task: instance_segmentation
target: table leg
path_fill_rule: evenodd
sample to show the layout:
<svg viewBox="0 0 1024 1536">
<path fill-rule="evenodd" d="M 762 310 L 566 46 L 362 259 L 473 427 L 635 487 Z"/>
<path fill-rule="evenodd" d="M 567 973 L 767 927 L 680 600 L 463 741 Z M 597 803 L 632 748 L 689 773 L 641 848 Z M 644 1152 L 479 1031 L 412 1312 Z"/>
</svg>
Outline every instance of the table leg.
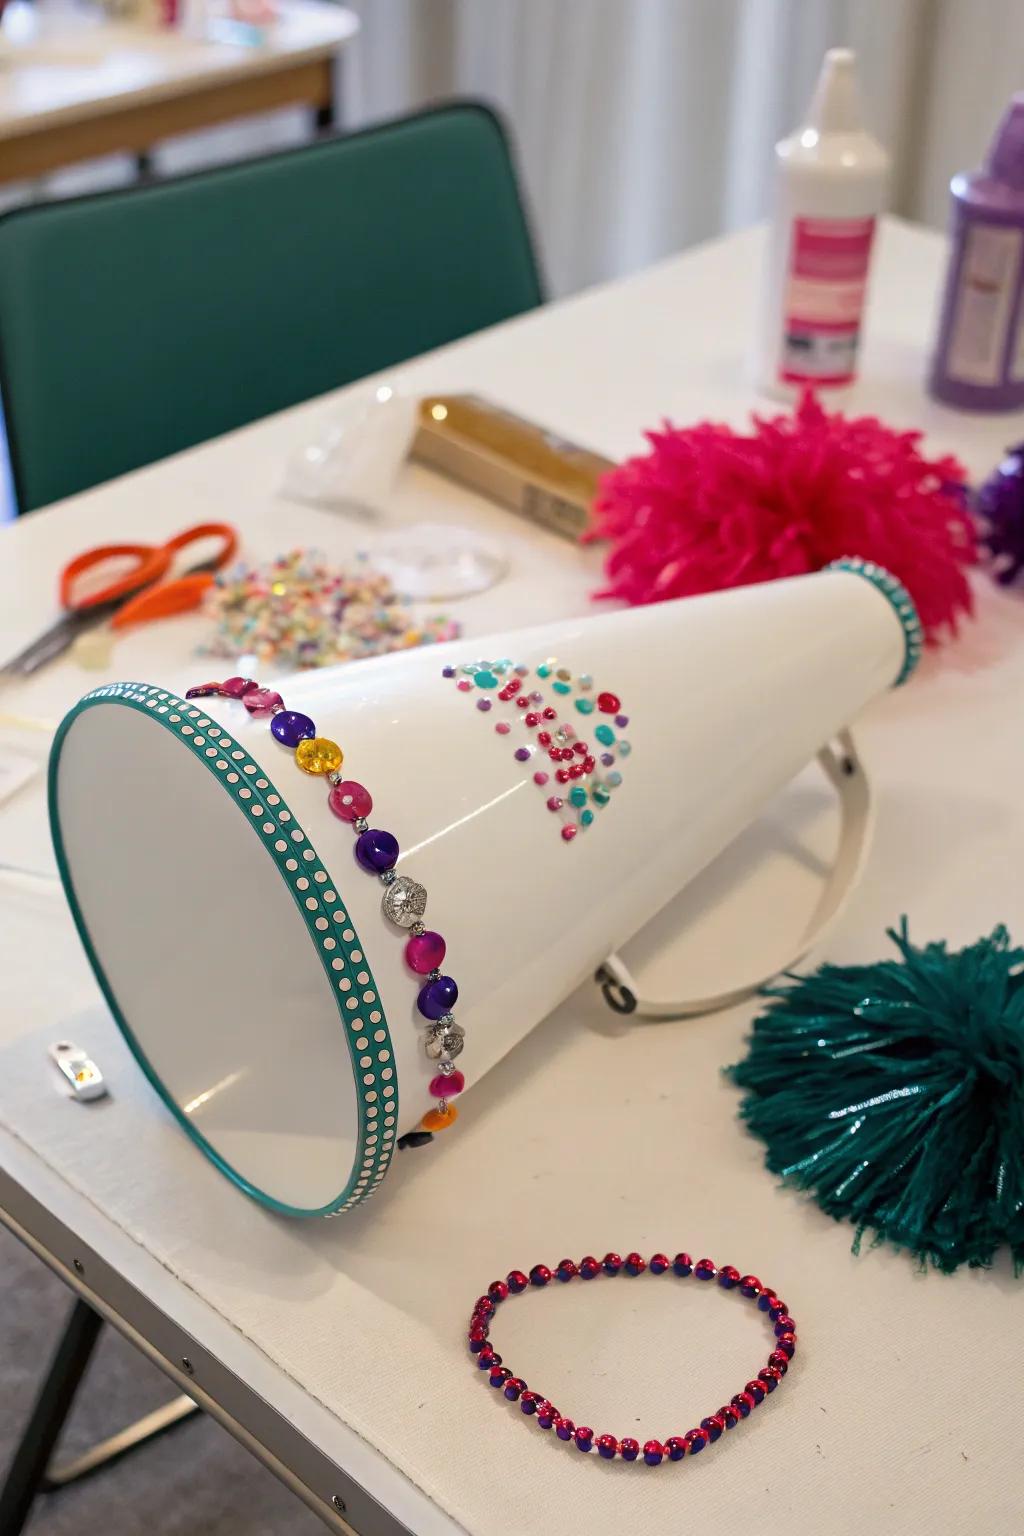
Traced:
<svg viewBox="0 0 1024 1536">
<path fill-rule="evenodd" d="M 76 1300 L 19 1445 L 10 1464 L 0 1496 L 0 1533 L 4 1536 L 19 1536 L 30 1513 L 33 1502 L 44 1481 L 51 1453 L 66 1420 L 82 1377 L 88 1365 L 102 1326 L 102 1318 L 82 1300 Z"/>
</svg>

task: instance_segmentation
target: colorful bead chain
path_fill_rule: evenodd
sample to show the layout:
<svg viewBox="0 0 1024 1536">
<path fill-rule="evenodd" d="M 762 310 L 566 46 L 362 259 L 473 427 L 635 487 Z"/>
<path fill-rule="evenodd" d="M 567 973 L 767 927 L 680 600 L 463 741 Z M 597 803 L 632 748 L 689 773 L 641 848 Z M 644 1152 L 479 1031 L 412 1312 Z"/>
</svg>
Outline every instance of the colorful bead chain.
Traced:
<svg viewBox="0 0 1024 1536">
<path fill-rule="evenodd" d="M 796 1351 L 796 1325 L 785 1304 L 772 1289 L 752 1275 L 743 1275 L 732 1265 L 718 1267 L 708 1258 L 693 1261 L 687 1253 L 677 1253 L 673 1259 L 657 1253 L 647 1262 L 635 1251 L 624 1258 L 609 1252 L 602 1261 L 588 1255 L 578 1263 L 565 1258 L 552 1270 L 540 1263 L 527 1274 L 515 1269 L 505 1279 L 492 1282 L 474 1306 L 468 1333 L 469 1348 L 479 1368 L 487 1371 L 490 1385 L 511 1400 L 543 1430 L 553 1430 L 558 1439 L 585 1453 L 596 1448 L 600 1457 L 635 1462 L 640 1456 L 648 1467 L 694 1455 L 748 1417 L 781 1382 Z M 650 1439 L 641 1446 L 638 1440 L 599 1434 L 563 1415 L 543 1393 L 529 1389 L 526 1382 L 506 1367 L 489 1342 L 491 1321 L 498 1305 L 509 1297 L 526 1291 L 529 1286 L 542 1288 L 555 1279 L 565 1283 L 577 1277 L 588 1281 L 602 1274 L 637 1276 L 647 1270 L 657 1276 L 668 1272 L 706 1282 L 717 1280 L 722 1289 L 735 1289 L 767 1313 L 775 1335 L 775 1346 L 766 1363 L 729 1402 L 701 1420 L 698 1428 L 660 1440 Z"/>
<path fill-rule="evenodd" d="M 458 1112 L 451 1100 L 464 1090 L 465 1078 L 453 1059 L 462 1052 L 465 1035 L 451 1011 L 459 995 L 456 980 L 440 971 L 447 945 L 441 934 L 426 929 L 422 919 L 427 904 L 427 889 L 409 877 L 394 872 L 400 850 L 396 837 L 389 831 L 370 828 L 367 818 L 374 804 L 370 793 L 363 785 L 340 774 L 344 755 L 336 741 L 318 735 L 314 721 L 305 714 L 287 709 L 280 694 L 241 676 L 203 684 L 188 689 L 186 700 L 214 695 L 240 701 L 251 715 L 269 717 L 271 734 L 280 745 L 293 752 L 296 765 L 307 774 L 326 777 L 331 786 L 327 804 L 335 816 L 352 827 L 355 834 L 354 857 L 363 870 L 378 877 L 383 885 L 382 912 L 393 925 L 411 932 L 405 947 L 406 964 L 422 979 L 416 1006 L 430 1025 L 424 1040 L 425 1053 L 437 1069 L 428 1090 L 438 1103 L 422 1117 L 419 1129 L 399 1139 L 398 1146 L 421 1145 L 454 1122 Z"/>
</svg>

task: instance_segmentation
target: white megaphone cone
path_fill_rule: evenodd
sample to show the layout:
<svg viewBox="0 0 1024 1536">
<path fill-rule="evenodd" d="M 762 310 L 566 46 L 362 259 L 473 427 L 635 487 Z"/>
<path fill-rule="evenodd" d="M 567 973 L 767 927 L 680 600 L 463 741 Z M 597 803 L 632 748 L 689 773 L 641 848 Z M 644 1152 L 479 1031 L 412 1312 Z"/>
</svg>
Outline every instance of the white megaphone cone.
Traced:
<svg viewBox="0 0 1024 1536">
<path fill-rule="evenodd" d="M 51 758 L 51 814 L 59 865 L 79 931 L 116 1019 L 149 1078 L 196 1142 L 241 1186 L 278 1210 L 326 1214 L 362 1201 L 383 1179 L 399 1138 L 444 1123 L 466 1089 L 598 967 L 614 1006 L 636 1006 L 635 986 L 611 953 L 679 892 L 868 701 L 907 674 L 920 648 L 920 628 L 904 590 L 875 567 L 852 568 L 392 656 L 294 677 L 279 685 L 285 710 L 233 683 L 236 696 L 182 697 L 156 685 L 122 684 L 95 689 L 63 721 Z M 851 752 L 828 760 L 852 807 L 835 877 L 817 917 L 826 918 L 857 869 L 867 816 L 863 776 Z"/>
</svg>

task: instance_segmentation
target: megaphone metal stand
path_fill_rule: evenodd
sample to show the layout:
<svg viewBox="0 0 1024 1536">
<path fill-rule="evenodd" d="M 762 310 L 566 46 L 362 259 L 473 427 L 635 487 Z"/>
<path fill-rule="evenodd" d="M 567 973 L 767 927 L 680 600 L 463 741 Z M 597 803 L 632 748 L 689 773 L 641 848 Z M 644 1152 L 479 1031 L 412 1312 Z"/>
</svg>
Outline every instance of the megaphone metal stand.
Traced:
<svg viewBox="0 0 1024 1536">
<path fill-rule="evenodd" d="M 862 872 L 870 847 L 874 816 L 870 783 L 850 733 L 844 731 L 818 754 L 818 762 L 838 794 L 841 818 L 839 840 L 834 863 L 817 905 L 794 951 L 765 973 L 737 987 L 701 998 L 659 1000 L 648 997 L 619 954 L 610 954 L 594 975 L 608 1006 L 616 1013 L 654 1021 L 678 1020 L 723 1010 L 758 992 L 774 976 L 796 964 L 820 943 L 839 919 Z"/>
</svg>

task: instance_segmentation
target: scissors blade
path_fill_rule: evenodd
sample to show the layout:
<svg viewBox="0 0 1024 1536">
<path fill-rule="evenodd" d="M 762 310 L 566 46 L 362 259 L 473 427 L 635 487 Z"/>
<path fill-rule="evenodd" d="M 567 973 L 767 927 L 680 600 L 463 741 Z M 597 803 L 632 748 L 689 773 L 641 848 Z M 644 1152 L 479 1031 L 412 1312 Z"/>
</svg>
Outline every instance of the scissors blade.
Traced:
<svg viewBox="0 0 1024 1536">
<path fill-rule="evenodd" d="M 10 678 L 30 676 L 70 647 L 79 634 L 103 622 L 117 605 L 100 604 L 85 610 L 77 610 L 66 613 L 0 669 L 0 675 Z"/>
</svg>

